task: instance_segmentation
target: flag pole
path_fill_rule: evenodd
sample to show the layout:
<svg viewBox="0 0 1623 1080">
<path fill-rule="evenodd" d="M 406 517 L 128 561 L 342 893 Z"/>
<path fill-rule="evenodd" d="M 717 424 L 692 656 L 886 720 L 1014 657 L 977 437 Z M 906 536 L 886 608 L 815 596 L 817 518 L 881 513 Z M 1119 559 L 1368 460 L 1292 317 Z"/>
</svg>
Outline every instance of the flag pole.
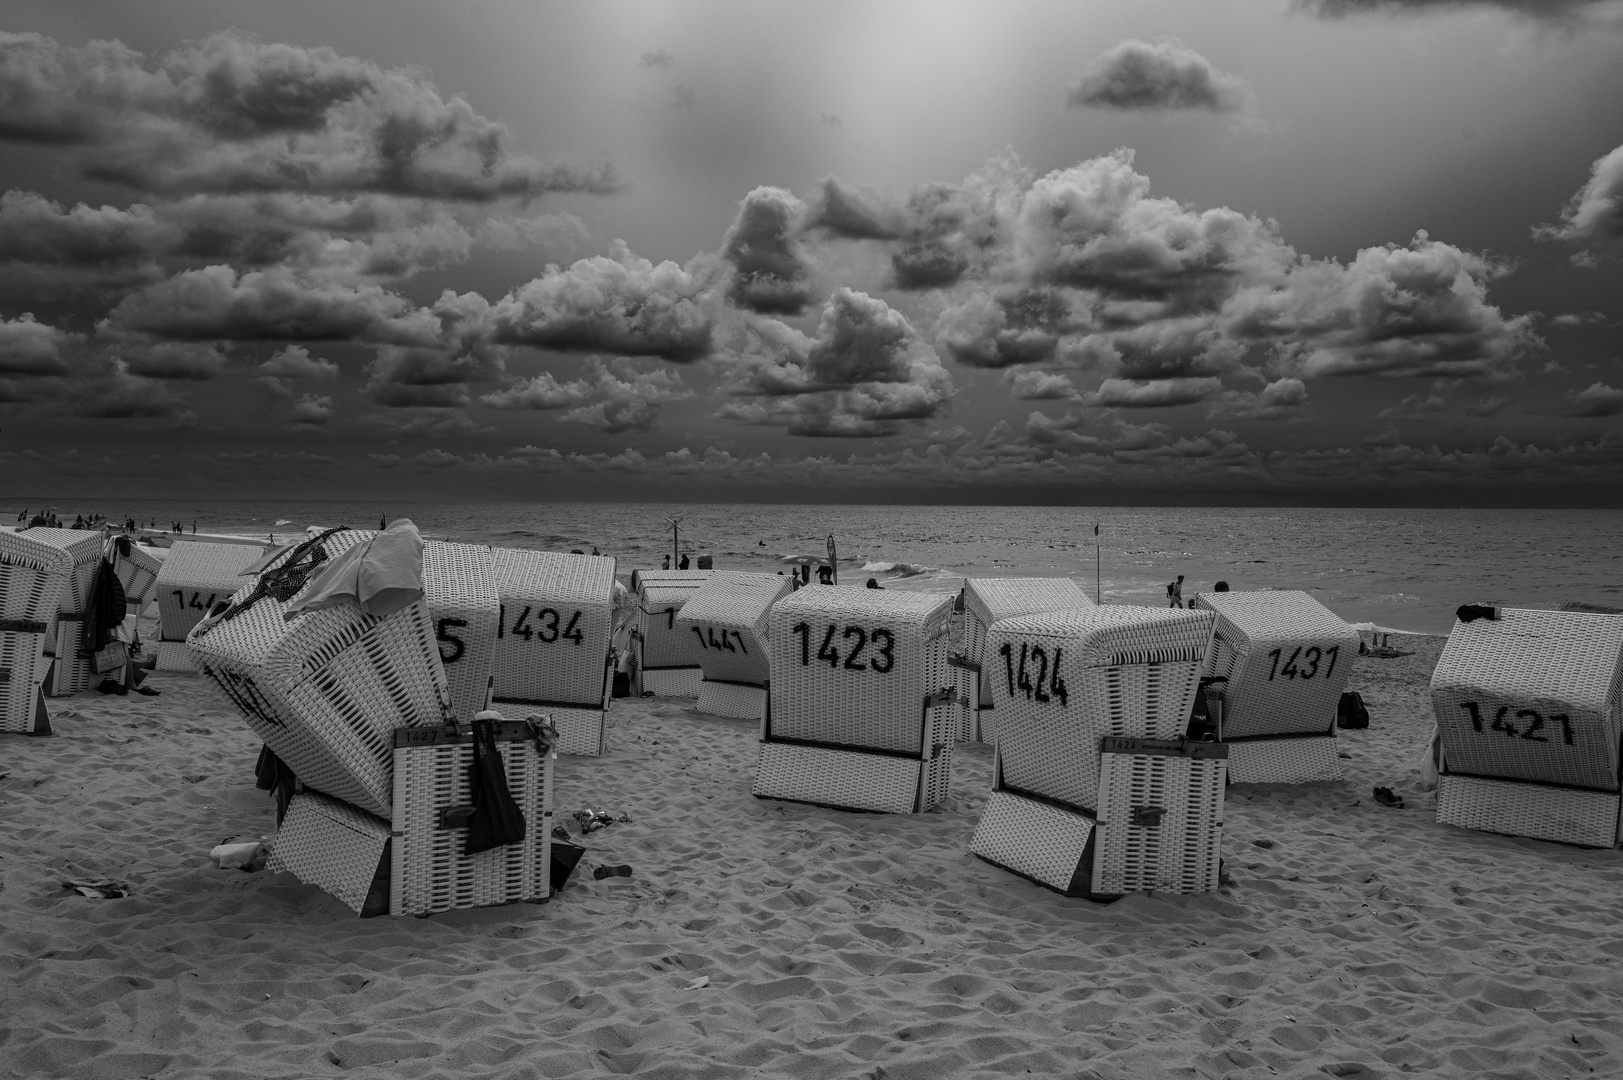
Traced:
<svg viewBox="0 0 1623 1080">
<path fill-rule="evenodd" d="M 671 524 L 673 532 L 672 567 L 674 570 L 680 562 L 679 545 L 679 524 L 682 519 L 681 517 L 673 518 L 667 517 L 667 521 Z"/>
<path fill-rule="evenodd" d="M 1096 603 L 1102 605 L 1102 585 L 1100 553 L 1100 526 L 1097 521 L 1094 528 L 1096 547 Z"/>
</svg>

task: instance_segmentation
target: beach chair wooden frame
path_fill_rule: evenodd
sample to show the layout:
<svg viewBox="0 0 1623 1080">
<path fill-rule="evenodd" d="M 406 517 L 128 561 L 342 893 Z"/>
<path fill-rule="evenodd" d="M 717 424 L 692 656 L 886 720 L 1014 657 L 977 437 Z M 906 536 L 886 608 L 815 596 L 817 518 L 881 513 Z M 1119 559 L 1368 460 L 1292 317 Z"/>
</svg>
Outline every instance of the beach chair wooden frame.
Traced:
<svg viewBox="0 0 1623 1080">
<path fill-rule="evenodd" d="M 956 670 L 962 741 L 994 743 L 996 738 L 991 696 L 982 686 L 987 632 L 992 624 L 1004 618 L 1062 610 L 1093 608 L 1096 604 L 1074 580 L 1067 578 L 965 578 L 961 604 L 963 619 L 961 650 L 948 660 Z"/>
<path fill-rule="evenodd" d="M 52 657 L 44 688 L 46 697 L 64 697 L 88 689 L 97 681 L 93 666 L 93 657 L 86 651 L 84 637 L 87 624 L 83 617 L 70 618 L 63 615 L 57 619 L 55 639 L 51 650 Z"/>
<path fill-rule="evenodd" d="M 1438 782 L 1438 822 L 1479 830 L 1596 847 L 1614 847 L 1620 843 L 1619 814 L 1623 807 L 1620 742 L 1623 737 L 1623 616 L 1506 608 L 1497 618 L 1455 624 L 1431 679 L 1431 698 L 1441 740 L 1443 769 Z"/>
<path fill-rule="evenodd" d="M 551 896 L 551 854 L 553 818 L 553 754 L 540 751 L 527 724 L 508 720 L 498 725 L 497 743 L 512 796 L 526 820 L 524 840 L 469 856 L 464 854 L 472 756 L 471 725 L 399 729 L 393 737 L 393 805 L 387 818 L 369 814 L 342 801 L 308 790 L 295 796 L 279 831 L 268 870 L 290 872 L 302 881 L 322 888 L 360 915 L 371 901 L 380 908 L 382 882 L 387 881 L 387 912 L 397 917 L 526 901 L 544 901 Z"/>
<path fill-rule="evenodd" d="M 703 679 L 698 696 L 697 711 L 717 716 L 760 721 L 766 716 L 770 675 L 770 612 L 776 602 L 794 590 L 787 576 L 762 573 L 718 572 L 685 601 L 677 620 L 677 629 L 692 636 L 698 648 Z"/>
<path fill-rule="evenodd" d="M 1182 892 L 1205 891 L 1216 887 L 1228 747 L 1182 739 L 1210 642 L 1212 614 L 1184 610 L 1111 606 L 1019 616 L 991 624 L 986 654 L 993 659 L 985 679 L 999 717 L 993 794 L 971 840 L 971 851 L 982 859 L 1068 895 L 1102 899 L 1145 888 Z"/>
<path fill-rule="evenodd" d="M 49 735 L 49 719 L 41 692 L 52 664 L 46 641 L 68 594 L 75 565 L 73 556 L 65 548 L 19 532 L 0 531 L 0 668 L 6 675 L 0 682 L 0 732 Z"/>
<path fill-rule="evenodd" d="M 177 540 L 170 548 L 158 572 L 155 588 L 159 611 L 159 639 L 166 642 L 185 642 L 191 630 L 217 602 L 227 600 L 251 581 L 241 573 L 264 555 L 264 548 L 247 544 L 226 544 Z M 159 666 L 162 671 L 163 653 L 160 649 Z"/>
<path fill-rule="evenodd" d="M 676 621 L 683 605 L 713 574 L 713 570 L 639 570 L 633 572 L 631 586 L 637 600 L 634 628 L 638 651 L 636 666 L 638 681 L 636 692 L 661 697 L 697 697 L 701 687 L 702 673 L 699 648 L 690 635 L 677 628 Z"/>
<path fill-rule="evenodd" d="M 424 599 L 434 623 L 435 636 L 451 697 L 454 719 L 467 723 L 490 706 L 500 617 L 500 602 L 495 582 L 492 550 L 486 546 L 427 540 L 423 552 Z M 375 531 L 363 534 L 375 538 Z"/>
<path fill-rule="evenodd" d="M 611 700 L 610 650 L 614 623 L 615 559 L 608 557 L 498 548 L 493 550 L 495 581 L 501 609 L 495 656 L 493 706 L 543 710 L 552 716 L 559 728 L 559 753 L 598 757 L 606 751 L 606 716 Z"/>
<path fill-rule="evenodd" d="M 252 730 L 293 770 L 303 784 L 383 818 L 391 814 L 393 733 L 397 728 L 441 725 L 450 717 L 451 700 L 430 610 L 420 600 L 382 619 L 369 615 L 353 599 L 286 619 L 283 615 L 299 599 L 296 593 L 284 602 L 265 594 L 230 618 L 212 618 L 194 627 L 187 644 L 200 670 L 240 711 Z M 327 537 L 322 546 L 331 559 L 367 534 L 346 530 Z M 251 582 L 232 599 L 239 604 L 252 594 Z M 288 558 L 286 553 L 268 565 L 273 570 Z"/>
<path fill-rule="evenodd" d="M 1343 777 L 1336 726 L 1337 707 L 1356 658 L 1359 633 L 1305 591 L 1272 591 L 1201 593 L 1191 599 L 1190 607 L 1215 612 L 1213 649 L 1206 674 L 1222 680 L 1211 687 L 1208 700 L 1218 700 L 1219 740 L 1230 746 L 1229 777 L 1232 782 L 1306 783 L 1339 781 Z"/>
<path fill-rule="evenodd" d="M 854 810 L 893 813 L 925 812 L 948 798 L 957 724 L 948 658 L 952 596 L 819 585 L 805 588 L 777 601 L 770 611 L 770 687 L 753 790 L 755 796 Z"/>
</svg>

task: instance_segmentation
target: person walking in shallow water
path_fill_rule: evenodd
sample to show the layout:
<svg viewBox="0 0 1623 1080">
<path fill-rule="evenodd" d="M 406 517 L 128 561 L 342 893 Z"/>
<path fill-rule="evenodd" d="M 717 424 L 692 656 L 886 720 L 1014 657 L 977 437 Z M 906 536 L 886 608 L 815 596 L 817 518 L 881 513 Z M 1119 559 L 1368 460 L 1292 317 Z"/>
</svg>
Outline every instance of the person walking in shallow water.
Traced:
<svg viewBox="0 0 1623 1080">
<path fill-rule="evenodd" d="M 1182 586 L 1184 579 L 1184 575 L 1179 575 L 1175 581 L 1168 584 L 1166 588 L 1170 602 L 1169 606 L 1173 608 L 1180 608 L 1184 606 L 1182 598 Z"/>
</svg>

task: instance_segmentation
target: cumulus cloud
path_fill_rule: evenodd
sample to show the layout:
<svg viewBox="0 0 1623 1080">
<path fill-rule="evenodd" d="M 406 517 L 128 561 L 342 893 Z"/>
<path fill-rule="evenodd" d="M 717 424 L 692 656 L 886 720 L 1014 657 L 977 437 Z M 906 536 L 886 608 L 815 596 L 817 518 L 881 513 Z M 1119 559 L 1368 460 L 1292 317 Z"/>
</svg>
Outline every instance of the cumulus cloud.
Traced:
<svg viewBox="0 0 1623 1080">
<path fill-rule="evenodd" d="M 1407 395 L 1396 405 L 1378 412 L 1374 417 L 1378 420 L 1415 420 L 1428 419 L 1446 411 L 1448 402 L 1441 393 L 1433 392 L 1428 395 Z"/>
<path fill-rule="evenodd" d="M 1111 378 L 1104 381 L 1097 391 L 1084 395 L 1082 399 L 1085 404 L 1107 407 L 1144 408 L 1181 406 L 1206 401 L 1216 396 L 1222 389 L 1221 380 L 1216 378 L 1169 378 L 1154 380 L 1138 380 Z"/>
<path fill-rule="evenodd" d="M 896 434 L 902 421 L 932 418 L 954 394 L 951 378 L 934 352 L 907 319 L 880 299 L 842 286 L 826 301 L 815 333 L 810 336 L 767 320 L 749 331 L 747 344 L 721 358 L 728 369 L 726 392 L 746 400 L 725 404 L 719 414 L 741 422 L 786 427 L 792 435 L 866 437 Z"/>
<path fill-rule="evenodd" d="M 311 356 L 303 345 L 291 344 L 280 350 L 258 366 L 258 373 L 263 376 L 289 380 L 307 379 L 336 380 L 340 372 L 337 364 L 325 358 Z"/>
<path fill-rule="evenodd" d="M 228 362 L 225 346 L 219 341 L 167 341 L 136 334 L 98 335 L 98 342 L 102 356 L 119 361 L 130 374 L 156 380 L 209 380 L 223 372 Z"/>
<path fill-rule="evenodd" d="M 1264 420 L 1271 421 L 1300 419 L 1309 396 L 1304 381 L 1295 378 L 1283 377 L 1267 385 L 1259 392 L 1225 390 L 1214 399 L 1207 417 L 1216 420 Z"/>
<path fill-rule="evenodd" d="M 1397 15 L 1419 14 L 1473 8 L 1493 8 L 1507 11 L 1526 18 L 1564 25 L 1602 24 L 1623 25 L 1619 19 L 1620 7 L 1616 0 L 1294 0 L 1295 7 L 1330 19 L 1375 13 Z"/>
<path fill-rule="evenodd" d="M 662 48 L 643 52 L 639 59 L 639 65 L 646 68 L 659 67 L 669 67 L 674 61 L 674 56 Z"/>
<path fill-rule="evenodd" d="M 489 407 L 508 410 L 545 410 L 558 409 L 581 404 L 591 397 L 593 390 L 592 381 L 584 379 L 561 382 L 552 373 L 543 371 L 528 380 L 519 382 L 505 389 L 482 396 L 478 401 Z"/>
<path fill-rule="evenodd" d="M 545 274 L 510 293 L 492 308 L 493 340 L 506 344 L 523 344 L 570 352 L 600 352 L 690 362 L 707 356 L 712 348 L 713 316 L 713 275 L 699 259 L 685 268 L 667 260 L 657 265 L 634 254 L 622 241 L 615 241 L 609 255 L 579 260 L 566 269 L 550 266 Z"/>
<path fill-rule="evenodd" d="M 118 420 L 136 419 L 187 418 L 192 415 L 185 406 L 183 397 L 175 393 L 165 380 L 146 378 L 132 373 L 123 361 L 115 359 L 109 364 L 106 373 L 78 385 L 72 409 L 78 415 L 90 418 Z"/>
<path fill-rule="evenodd" d="M 1571 395 L 1570 402 L 1570 415 L 1578 417 L 1612 417 L 1623 413 L 1623 389 L 1614 388 L 1597 380 L 1586 388 Z"/>
<path fill-rule="evenodd" d="M 1533 229 L 1535 238 L 1586 244 L 1592 246 L 1573 258 L 1582 265 L 1593 265 L 1598 262 L 1597 253 L 1623 254 L 1623 145 L 1593 162 L 1590 178 L 1584 187 L 1574 195 L 1562 214 L 1562 223 L 1556 226 L 1544 225 Z"/>
<path fill-rule="evenodd" d="M 418 72 L 379 66 L 332 50 L 258 42 L 229 31 L 178 47 L 152 61 L 115 41 L 68 47 L 37 33 L 0 34 L 0 140 L 78 147 L 82 175 L 148 191 L 185 192 L 301 191 L 335 193 L 369 191 L 441 199 L 531 198 L 551 192 L 615 190 L 616 181 L 609 167 L 545 163 L 510 150 L 505 126 L 481 116 L 460 96 L 445 97 Z"/>
<path fill-rule="evenodd" d="M 1598 311 L 1587 311 L 1585 312 L 1571 312 L 1558 314 L 1551 319 L 1551 326 L 1562 329 L 1573 329 L 1585 325 L 1605 321 L 1605 315 Z"/>
<path fill-rule="evenodd" d="M 799 315 L 812 300 L 806 256 L 795 234 L 803 208 L 799 200 L 786 190 L 770 187 L 757 187 L 746 196 L 724 238 L 721 254 L 735 269 L 726 295 L 733 304 L 759 313 L 781 315 Z"/>
<path fill-rule="evenodd" d="M 656 426 L 663 403 L 691 396 L 677 373 L 660 368 L 641 372 L 627 360 L 608 364 L 593 359 L 580 379 L 560 381 L 551 372 L 542 372 L 532 378 L 479 398 L 480 405 L 507 410 L 566 410 L 559 419 L 610 433 L 650 430 Z"/>
<path fill-rule="evenodd" d="M 78 340 L 78 336 L 37 321 L 32 313 L 24 313 L 15 319 L 0 319 L 0 376 L 60 376 L 70 372 L 68 352 Z"/>
<path fill-rule="evenodd" d="M 1078 398 L 1080 394 L 1068 376 L 1055 372 L 1028 369 L 1007 371 L 1003 380 L 1011 387 L 1011 396 L 1018 400 L 1072 400 Z"/>
<path fill-rule="evenodd" d="M 1208 59 L 1179 42 L 1168 40 L 1152 42 L 1128 38 L 1100 55 L 1068 90 L 1067 101 L 1072 106 L 1125 110 L 1165 111 L 1180 110 L 1235 111 L 1245 104 L 1246 88 L 1242 79 L 1221 72 Z"/>
<path fill-rule="evenodd" d="M 334 418 L 335 412 L 332 397 L 307 393 L 292 404 L 290 421 L 294 427 L 315 428 L 325 426 Z"/>
</svg>

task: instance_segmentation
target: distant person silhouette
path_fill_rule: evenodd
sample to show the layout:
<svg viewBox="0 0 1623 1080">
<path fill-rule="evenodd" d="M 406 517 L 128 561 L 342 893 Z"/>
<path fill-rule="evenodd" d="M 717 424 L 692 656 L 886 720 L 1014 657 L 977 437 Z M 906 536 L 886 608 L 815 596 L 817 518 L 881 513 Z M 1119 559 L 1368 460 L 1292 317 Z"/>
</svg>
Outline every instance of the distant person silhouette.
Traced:
<svg viewBox="0 0 1623 1080">
<path fill-rule="evenodd" d="M 690 567 L 690 561 L 688 556 L 685 552 L 681 557 L 678 565 L 678 569 L 683 570 L 688 570 Z"/>
<path fill-rule="evenodd" d="M 1214 587 L 1214 592 L 1226 592 L 1230 591 L 1230 587 L 1226 581 L 1217 581 Z"/>
<path fill-rule="evenodd" d="M 878 584 L 877 580 L 871 577 L 867 580 L 866 587 L 867 589 L 882 590 L 884 587 Z"/>
<path fill-rule="evenodd" d="M 661 570 L 670 570 L 670 555 L 666 553 L 663 557 Z"/>
<path fill-rule="evenodd" d="M 828 585 L 833 583 L 833 571 L 831 567 L 826 565 L 821 565 L 818 569 L 818 583 Z"/>
<path fill-rule="evenodd" d="M 1184 606 L 1182 598 L 1182 585 L 1184 581 L 1184 575 L 1179 575 L 1176 581 L 1168 584 L 1166 588 L 1170 602 L 1169 606 L 1173 608 L 1180 608 Z"/>
</svg>

